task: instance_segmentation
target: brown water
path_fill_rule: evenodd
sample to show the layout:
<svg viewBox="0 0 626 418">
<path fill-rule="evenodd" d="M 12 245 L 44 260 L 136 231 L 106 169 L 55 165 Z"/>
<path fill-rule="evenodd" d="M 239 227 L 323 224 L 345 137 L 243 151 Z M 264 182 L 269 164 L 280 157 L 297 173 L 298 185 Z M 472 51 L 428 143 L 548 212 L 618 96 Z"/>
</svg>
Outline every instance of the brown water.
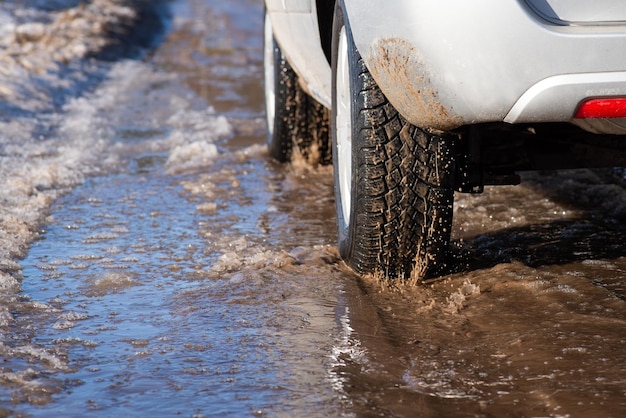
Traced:
<svg viewBox="0 0 626 418">
<path fill-rule="evenodd" d="M 183 0 L 173 3 L 173 29 L 146 62 L 121 62 L 98 90 L 86 98 L 77 122 L 108 132 L 108 151 L 121 162 L 111 174 L 91 178 L 54 203 L 41 240 L 33 244 L 25 260 L 21 292 L 3 302 L 0 318 L 2 364 L 0 368 L 0 415 L 65 416 L 423 416 L 621 417 L 626 409 L 626 294 L 625 190 L 619 177 L 585 171 L 526 174 L 522 186 L 493 188 L 480 196 L 457 195 L 453 252 L 450 275 L 417 288 L 353 275 L 337 258 L 331 168 L 275 164 L 266 157 L 262 101 L 262 1 L 246 0 L 223 2 Z"/>
</svg>

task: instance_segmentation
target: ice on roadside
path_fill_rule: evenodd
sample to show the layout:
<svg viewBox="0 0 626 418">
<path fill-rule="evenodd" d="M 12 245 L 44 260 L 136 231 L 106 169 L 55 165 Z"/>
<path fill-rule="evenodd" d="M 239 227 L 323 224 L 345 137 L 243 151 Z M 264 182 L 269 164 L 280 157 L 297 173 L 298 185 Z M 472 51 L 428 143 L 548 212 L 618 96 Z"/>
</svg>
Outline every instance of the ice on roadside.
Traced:
<svg viewBox="0 0 626 418">
<path fill-rule="evenodd" d="M 169 173 L 176 173 L 208 166 L 219 156 L 219 152 L 216 141 L 233 134 L 233 129 L 227 118 L 222 115 L 216 115 L 213 109 L 209 108 L 205 111 L 186 110 L 176 112 L 167 122 L 172 128 L 172 132 L 164 142 L 170 148 L 166 166 Z"/>
<path fill-rule="evenodd" d="M 170 171 L 178 171 L 191 168 L 205 166 L 215 159 L 219 154 L 216 144 L 205 141 L 200 141 L 174 147 L 170 152 L 166 163 Z"/>
<path fill-rule="evenodd" d="M 129 274 L 116 272 L 104 274 L 89 281 L 85 294 L 90 297 L 104 296 L 105 295 L 115 293 L 120 293 L 132 287 L 141 285 Z"/>
</svg>

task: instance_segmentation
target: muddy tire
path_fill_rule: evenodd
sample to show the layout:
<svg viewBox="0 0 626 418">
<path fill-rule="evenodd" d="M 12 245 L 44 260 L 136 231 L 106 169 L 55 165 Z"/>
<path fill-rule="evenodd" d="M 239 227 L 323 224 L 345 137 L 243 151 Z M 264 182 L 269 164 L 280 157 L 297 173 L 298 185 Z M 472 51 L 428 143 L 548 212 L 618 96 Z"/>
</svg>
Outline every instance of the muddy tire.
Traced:
<svg viewBox="0 0 626 418">
<path fill-rule="evenodd" d="M 335 10 L 332 53 L 333 80 L 332 89 L 332 123 L 333 157 L 338 227 L 338 243 L 341 256 L 349 266 L 360 274 L 381 273 L 387 277 L 410 277 L 418 280 L 436 275 L 443 270 L 449 243 L 452 219 L 454 156 L 453 139 L 428 133 L 407 122 L 388 101 L 368 71 L 354 44 L 348 22 L 344 22 L 343 6 L 338 2 Z"/>
<path fill-rule="evenodd" d="M 265 100 L 267 127 L 267 143 L 270 156 L 280 162 L 290 161 L 295 153 L 299 154 L 312 164 L 328 164 L 332 161 L 330 146 L 330 112 L 305 92 L 299 84 L 298 77 L 284 56 L 274 37 L 270 20 L 266 12 L 265 20 L 264 41 L 264 52 Z"/>
</svg>

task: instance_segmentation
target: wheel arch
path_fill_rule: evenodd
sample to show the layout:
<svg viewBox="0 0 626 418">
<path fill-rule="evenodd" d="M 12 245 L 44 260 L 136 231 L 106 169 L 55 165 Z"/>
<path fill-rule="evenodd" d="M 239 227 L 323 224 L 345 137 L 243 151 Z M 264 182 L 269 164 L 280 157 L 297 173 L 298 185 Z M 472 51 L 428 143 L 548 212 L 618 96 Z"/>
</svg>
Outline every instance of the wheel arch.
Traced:
<svg viewBox="0 0 626 418">
<path fill-rule="evenodd" d="M 329 64 L 331 63 L 332 35 L 333 19 L 336 0 L 316 0 L 316 9 L 318 21 L 318 26 L 322 48 Z"/>
</svg>

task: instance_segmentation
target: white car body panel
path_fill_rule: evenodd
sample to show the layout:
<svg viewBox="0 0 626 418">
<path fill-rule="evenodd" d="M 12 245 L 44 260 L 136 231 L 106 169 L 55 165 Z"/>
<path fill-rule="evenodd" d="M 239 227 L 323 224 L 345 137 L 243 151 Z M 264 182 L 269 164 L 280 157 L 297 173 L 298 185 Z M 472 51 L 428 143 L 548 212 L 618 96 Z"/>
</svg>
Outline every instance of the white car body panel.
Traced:
<svg viewBox="0 0 626 418">
<path fill-rule="evenodd" d="M 272 24 L 276 39 L 287 59 L 300 78 L 302 86 L 310 95 L 327 108 L 331 107 L 331 68 L 320 46 L 321 42 L 317 22 L 316 10 L 312 0 L 267 0 L 266 5 Z"/>
<path fill-rule="evenodd" d="M 603 0 L 596 2 L 577 0 L 344 0 L 347 18 L 357 47 L 370 71 L 384 93 L 397 110 L 412 123 L 423 128 L 446 131 L 465 125 L 487 122 L 573 122 L 576 109 L 585 98 L 626 95 L 626 21 L 626 3 L 622 0 Z M 266 0 L 277 40 L 287 58 L 303 81 L 304 89 L 329 108 L 331 92 L 331 71 L 321 47 L 314 0 Z M 622 124 L 611 124 L 610 133 L 626 133 L 619 128 Z M 604 133 L 606 124 L 598 123 L 594 131 Z M 551 12 L 560 23 L 555 23 L 547 17 Z M 590 10 L 604 9 L 591 17 Z M 568 21 L 584 21 L 585 24 L 568 24 Z M 610 10 L 617 10 L 613 18 Z"/>
<path fill-rule="evenodd" d="M 626 21 L 626 5 L 623 1 L 609 0 L 525 0 L 525 2 L 539 14 L 543 18 L 552 22 L 558 22 L 574 24 L 596 24 L 601 23 L 612 24 Z"/>
</svg>

